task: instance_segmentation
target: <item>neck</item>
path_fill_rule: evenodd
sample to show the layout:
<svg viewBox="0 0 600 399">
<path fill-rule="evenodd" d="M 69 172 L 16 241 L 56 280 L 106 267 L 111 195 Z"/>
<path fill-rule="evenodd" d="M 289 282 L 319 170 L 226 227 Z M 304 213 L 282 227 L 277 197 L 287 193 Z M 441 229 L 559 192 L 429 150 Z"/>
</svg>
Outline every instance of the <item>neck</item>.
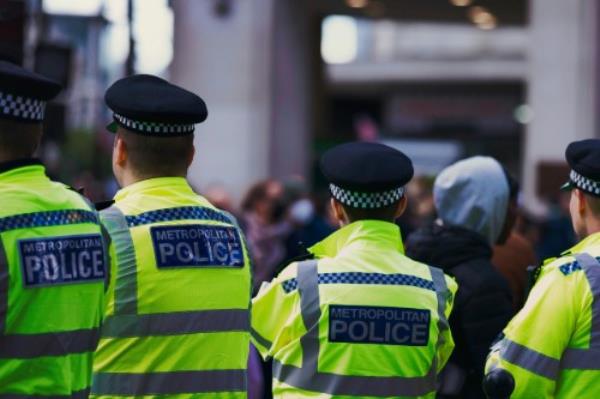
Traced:
<svg viewBox="0 0 600 399">
<path fill-rule="evenodd" d="M 596 233 L 600 232 L 600 219 L 596 218 L 592 218 L 587 221 L 586 226 L 586 237 Z"/>
<path fill-rule="evenodd" d="M 136 183 L 154 178 L 169 177 L 180 177 L 185 178 L 188 176 L 185 174 L 175 174 L 166 176 L 149 174 L 145 175 L 146 174 L 140 174 L 134 173 L 130 171 L 125 171 L 116 179 L 121 187 L 127 187 Z"/>
</svg>

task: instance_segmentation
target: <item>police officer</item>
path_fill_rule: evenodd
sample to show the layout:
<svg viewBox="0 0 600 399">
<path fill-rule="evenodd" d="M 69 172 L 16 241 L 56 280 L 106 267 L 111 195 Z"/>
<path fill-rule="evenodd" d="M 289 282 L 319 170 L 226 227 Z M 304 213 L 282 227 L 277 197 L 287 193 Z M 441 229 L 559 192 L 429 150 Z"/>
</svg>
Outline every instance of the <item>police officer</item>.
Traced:
<svg viewBox="0 0 600 399">
<path fill-rule="evenodd" d="M 404 212 L 407 204 L 404 187 L 413 176 L 412 162 L 402 153 L 385 145 L 374 143 L 349 143 L 332 148 L 321 159 L 321 170 L 330 183 L 331 206 L 341 229 L 309 249 L 315 259 L 293 263 L 269 284 L 265 283 L 253 301 L 252 316 L 252 339 L 264 358 L 273 357 L 274 398 L 295 397 L 435 397 L 436 376 L 447 360 L 454 345 L 447 323 L 457 285 L 438 269 L 413 261 L 405 256 L 399 228 L 393 221 Z"/>
<path fill-rule="evenodd" d="M 175 397 L 246 397 L 246 367 L 249 345 L 249 310 L 251 282 L 248 257 L 242 236 L 232 217 L 215 208 L 205 199 L 194 192 L 185 178 L 194 155 L 193 136 L 195 125 L 207 119 L 207 111 L 204 101 L 196 95 L 155 76 L 137 75 L 117 81 L 106 91 L 105 100 L 115 119 L 108 129 L 115 132 L 112 163 L 115 176 L 122 189 L 115 196 L 113 205 L 101 211 L 101 218 L 111 238 L 112 277 L 102 336 L 94 362 L 93 396 L 107 398 L 158 395 L 162 398 Z"/>
<path fill-rule="evenodd" d="M 59 84 L 15 65 L 0 61 L 0 232 L 0 398 L 87 398 L 91 384 L 92 358 L 98 341 L 104 295 L 107 260 L 97 213 L 77 192 L 48 178 L 42 163 L 33 157 L 40 142 L 46 102 L 56 96 L 61 89 Z"/>
<path fill-rule="evenodd" d="M 583 240 L 559 257 L 547 260 L 544 264 L 523 309 L 513 318 L 504 331 L 504 338 L 494 345 L 486 366 L 488 372 L 499 368 L 507 370 L 514 378 L 516 386 L 512 398 L 600 398 L 600 311 L 600 265 L 598 261 L 600 254 L 600 140 L 593 139 L 571 143 L 566 150 L 566 158 L 571 168 L 570 179 L 562 188 L 571 190 L 570 210 L 574 231 Z"/>
</svg>

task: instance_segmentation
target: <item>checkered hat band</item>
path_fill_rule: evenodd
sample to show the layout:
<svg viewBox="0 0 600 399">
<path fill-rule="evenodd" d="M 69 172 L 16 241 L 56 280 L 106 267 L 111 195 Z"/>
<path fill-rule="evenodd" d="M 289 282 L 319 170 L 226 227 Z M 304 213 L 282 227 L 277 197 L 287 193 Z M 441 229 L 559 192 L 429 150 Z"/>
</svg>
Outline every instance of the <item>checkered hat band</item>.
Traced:
<svg viewBox="0 0 600 399">
<path fill-rule="evenodd" d="M 575 183 L 576 187 L 584 191 L 595 195 L 600 196 L 600 182 L 592 180 L 586 177 L 581 175 L 575 171 L 573 169 L 570 174 L 570 180 Z"/>
<path fill-rule="evenodd" d="M 141 121 L 130 119 L 119 114 L 115 113 L 113 116 L 116 121 L 127 129 L 143 133 L 152 134 L 173 134 L 175 135 L 191 133 L 195 130 L 195 124 L 172 124 L 153 122 Z"/>
<path fill-rule="evenodd" d="M 375 209 L 388 206 L 400 200 L 404 194 L 404 187 L 402 187 L 382 192 L 369 193 L 359 192 L 343 189 L 334 184 L 330 184 L 329 188 L 331 193 L 334 198 L 343 204 L 354 208 L 365 209 Z"/>
<path fill-rule="evenodd" d="M 28 121 L 43 121 L 44 117 L 45 103 L 44 101 L 28 97 L 20 96 L 4 92 L 0 92 L 0 117 L 6 117 Z"/>
</svg>

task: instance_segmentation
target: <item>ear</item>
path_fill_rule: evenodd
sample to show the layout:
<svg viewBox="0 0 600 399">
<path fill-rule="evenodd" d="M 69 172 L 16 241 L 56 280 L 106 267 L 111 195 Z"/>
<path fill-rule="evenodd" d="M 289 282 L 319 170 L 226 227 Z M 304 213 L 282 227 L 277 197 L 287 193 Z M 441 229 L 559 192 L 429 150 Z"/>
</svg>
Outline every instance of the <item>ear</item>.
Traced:
<svg viewBox="0 0 600 399">
<path fill-rule="evenodd" d="M 399 202 L 395 213 L 394 216 L 396 219 L 400 217 L 406 210 L 408 202 L 408 199 L 406 195 L 404 195 Z"/>
<path fill-rule="evenodd" d="M 331 197 L 330 201 L 330 205 L 333 211 L 336 220 L 340 223 L 345 223 L 347 217 L 342 206 L 338 201 Z"/>
<path fill-rule="evenodd" d="M 115 139 L 114 150 L 114 162 L 118 165 L 122 167 L 126 164 L 128 157 L 127 146 L 121 135 L 118 133 Z"/>
<path fill-rule="evenodd" d="M 577 211 L 580 213 L 578 214 L 582 214 L 586 211 L 587 205 L 586 201 L 585 196 L 582 191 L 576 188 L 574 190 L 574 194 L 577 200 Z"/>
<path fill-rule="evenodd" d="M 194 144 L 193 143 L 189 152 L 188 151 L 187 167 L 189 168 L 191 165 L 195 156 L 196 151 L 195 148 Z"/>
</svg>

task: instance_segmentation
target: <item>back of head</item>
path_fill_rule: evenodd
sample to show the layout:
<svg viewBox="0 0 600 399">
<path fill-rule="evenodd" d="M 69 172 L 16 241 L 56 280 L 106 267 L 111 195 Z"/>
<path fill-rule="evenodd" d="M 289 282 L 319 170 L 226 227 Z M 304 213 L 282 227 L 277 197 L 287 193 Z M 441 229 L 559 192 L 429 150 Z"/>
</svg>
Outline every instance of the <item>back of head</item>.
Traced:
<svg viewBox="0 0 600 399">
<path fill-rule="evenodd" d="M 509 185 L 503 168 L 494 158 L 478 156 L 460 161 L 444 169 L 435 180 L 433 192 L 435 207 L 439 218 L 447 225 L 459 226 L 478 233 L 484 237 L 490 244 L 494 244 L 501 235 L 505 222 L 509 198 Z"/>
<path fill-rule="evenodd" d="M 29 71 L 17 65 L 4 61 L 0 61 L 0 161 L 6 161 L 32 157 L 38 146 L 41 136 L 46 102 L 55 97 L 61 90 L 60 84 L 35 73 Z"/>
<path fill-rule="evenodd" d="M 141 178 L 163 177 L 170 176 L 184 176 L 187 172 L 189 164 L 189 160 L 193 154 L 193 144 L 194 136 L 190 135 L 171 137 L 166 138 L 153 136 L 146 136 L 131 132 L 124 129 L 120 129 L 118 134 L 124 140 L 127 150 L 129 165 L 135 175 Z"/>
<path fill-rule="evenodd" d="M 403 211 L 406 204 L 404 186 L 412 179 L 414 172 L 412 161 L 402 152 L 394 148 L 379 143 L 365 142 L 351 142 L 334 147 L 324 154 L 320 162 L 321 170 L 328 181 L 331 195 L 344 209 L 349 222 L 368 219 L 388 221 L 393 222 L 396 216 Z"/>
</svg>

